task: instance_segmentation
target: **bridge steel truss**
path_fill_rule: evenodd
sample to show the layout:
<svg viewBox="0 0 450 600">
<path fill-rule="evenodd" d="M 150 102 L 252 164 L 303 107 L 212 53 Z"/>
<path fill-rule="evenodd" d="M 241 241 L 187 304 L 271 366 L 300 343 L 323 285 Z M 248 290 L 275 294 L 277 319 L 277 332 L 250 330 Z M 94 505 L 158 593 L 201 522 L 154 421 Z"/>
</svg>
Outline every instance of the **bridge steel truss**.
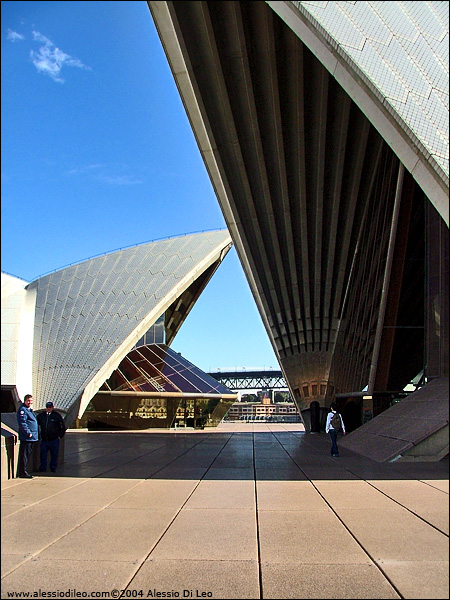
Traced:
<svg viewBox="0 0 450 600">
<path fill-rule="evenodd" d="M 232 391 L 257 389 L 262 390 L 270 389 L 289 390 L 281 371 L 273 370 L 269 371 L 241 371 L 208 373 L 214 378 Z"/>
</svg>

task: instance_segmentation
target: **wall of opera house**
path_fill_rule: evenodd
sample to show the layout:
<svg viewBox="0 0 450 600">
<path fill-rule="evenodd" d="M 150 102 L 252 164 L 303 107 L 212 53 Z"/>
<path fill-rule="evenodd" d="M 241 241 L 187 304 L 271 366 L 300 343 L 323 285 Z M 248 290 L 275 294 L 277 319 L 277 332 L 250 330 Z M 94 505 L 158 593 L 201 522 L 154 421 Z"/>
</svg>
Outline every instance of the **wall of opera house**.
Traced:
<svg viewBox="0 0 450 600">
<path fill-rule="evenodd" d="M 102 429 L 121 429 L 136 430 L 154 428 L 170 428 L 178 426 L 200 428 L 217 426 L 223 418 L 238 396 L 220 383 L 163 343 L 143 344 L 132 349 L 92 398 L 85 411 L 75 422 L 75 428 Z"/>
<path fill-rule="evenodd" d="M 117 429 L 140 430 L 154 428 L 192 427 L 195 428 L 214 427 L 218 425 L 238 397 L 224 398 L 219 396 L 206 398 L 196 397 L 184 397 L 179 395 L 171 397 L 131 397 L 125 393 L 113 396 L 105 392 L 98 392 L 91 401 L 82 417 L 75 422 L 74 427 L 94 430 L 103 429 Z"/>
</svg>

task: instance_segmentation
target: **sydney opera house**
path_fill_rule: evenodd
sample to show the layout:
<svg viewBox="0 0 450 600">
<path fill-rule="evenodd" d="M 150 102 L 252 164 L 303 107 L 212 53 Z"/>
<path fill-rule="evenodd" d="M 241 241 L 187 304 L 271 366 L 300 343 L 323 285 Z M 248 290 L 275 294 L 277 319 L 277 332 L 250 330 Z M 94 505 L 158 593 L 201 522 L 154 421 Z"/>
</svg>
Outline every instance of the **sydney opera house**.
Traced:
<svg viewBox="0 0 450 600">
<path fill-rule="evenodd" d="M 178 424 L 200 427 L 218 424 L 237 396 L 169 347 L 193 306 L 231 246 L 231 239 L 226 229 L 171 238 L 131 247 L 90 259 L 56 271 L 29 283 L 2 272 L 2 353 L 1 360 L 2 412 L 14 412 L 25 394 L 31 392 L 35 398 L 35 410 L 43 409 L 48 400 L 65 416 L 66 424 L 95 428 L 145 429 L 151 427 L 172 427 Z"/>
<path fill-rule="evenodd" d="M 2 402 L 14 404 L 31 389 L 40 409 L 48 399 L 67 413 L 66 421 L 111 426 L 128 418 L 130 427 L 159 424 L 170 426 L 178 420 L 197 425 L 217 423 L 235 398 L 227 389 L 197 370 L 170 348 L 177 331 L 233 242 L 266 330 L 290 391 L 310 431 L 320 432 L 329 403 L 335 400 L 351 427 L 342 445 L 378 460 L 427 458 L 436 460 L 448 454 L 448 323 L 449 26 L 447 2 L 251 2 L 187 1 L 147 3 L 212 184 L 229 229 L 150 243 L 92 259 L 29 282 L 2 273 Z"/>
<path fill-rule="evenodd" d="M 312 432 L 321 430 L 325 409 L 334 399 L 356 428 L 344 441 L 347 446 L 382 460 L 431 454 L 439 457 L 448 453 L 448 299 L 449 36 L 448 2 L 389 2 L 187 1 L 147 3 L 215 192 L 266 329 L 292 394 Z M 405 399 L 405 388 L 413 382 L 415 391 Z"/>
</svg>

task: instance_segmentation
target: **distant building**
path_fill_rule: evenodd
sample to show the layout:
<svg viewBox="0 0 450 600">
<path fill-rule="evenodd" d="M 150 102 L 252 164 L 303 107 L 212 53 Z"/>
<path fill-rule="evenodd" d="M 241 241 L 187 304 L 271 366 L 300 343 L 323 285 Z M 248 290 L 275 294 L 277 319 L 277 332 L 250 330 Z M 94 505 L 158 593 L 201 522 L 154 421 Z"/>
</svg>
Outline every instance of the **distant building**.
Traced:
<svg viewBox="0 0 450 600">
<path fill-rule="evenodd" d="M 259 402 L 235 402 L 230 408 L 226 416 L 230 420 L 250 420 L 279 421 L 302 421 L 297 407 L 294 402 L 281 402 L 277 403 Z"/>
</svg>

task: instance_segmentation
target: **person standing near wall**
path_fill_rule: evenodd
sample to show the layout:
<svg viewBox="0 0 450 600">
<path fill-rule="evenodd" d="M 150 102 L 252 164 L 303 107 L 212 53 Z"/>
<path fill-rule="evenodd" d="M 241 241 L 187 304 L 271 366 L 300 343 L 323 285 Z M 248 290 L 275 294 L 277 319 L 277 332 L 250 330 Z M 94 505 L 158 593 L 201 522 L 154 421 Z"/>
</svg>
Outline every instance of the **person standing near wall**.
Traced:
<svg viewBox="0 0 450 600">
<path fill-rule="evenodd" d="M 45 472 L 47 468 L 47 460 L 48 452 L 50 452 L 50 470 L 55 473 L 57 466 L 60 441 L 63 437 L 66 430 L 63 418 L 59 413 L 55 411 L 53 402 L 50 401 L 46 403 L 46 411 L 41 413 L 37 416 L 37 420 L 40 427 L 40 438 L 41 442 L 40 449 L 40 472 Z"/>
<path fill-rule="evenodd" d="M 20 443 L 19 450 L 17 474 L 19 478 L 26 478 L 30 479 L 34 477 L 27 471 L 28 463 L 32 453 L 33 445 L 39 440 L 39 428 L 37 420 L 33 410 L 33 397 L 30 393 L 24 396 L 24 400 L 17 411 L 18 431 Z"/>
<path fill-rule="evenodd" d="M 337 444 L 337 436 L 341 428 L 345 436 L 345 432 L 346 434 L 344 423 L 341 415 L 337 411 L 337 406 L 335 402 L 333 402 L 330 407 L 330 411 L 327 416 L 325 431 L 330 435 L 332 445 L 331 446 L 331 456 L 335 457 L 339 457 L 339 452 Z"/>
</svg>

